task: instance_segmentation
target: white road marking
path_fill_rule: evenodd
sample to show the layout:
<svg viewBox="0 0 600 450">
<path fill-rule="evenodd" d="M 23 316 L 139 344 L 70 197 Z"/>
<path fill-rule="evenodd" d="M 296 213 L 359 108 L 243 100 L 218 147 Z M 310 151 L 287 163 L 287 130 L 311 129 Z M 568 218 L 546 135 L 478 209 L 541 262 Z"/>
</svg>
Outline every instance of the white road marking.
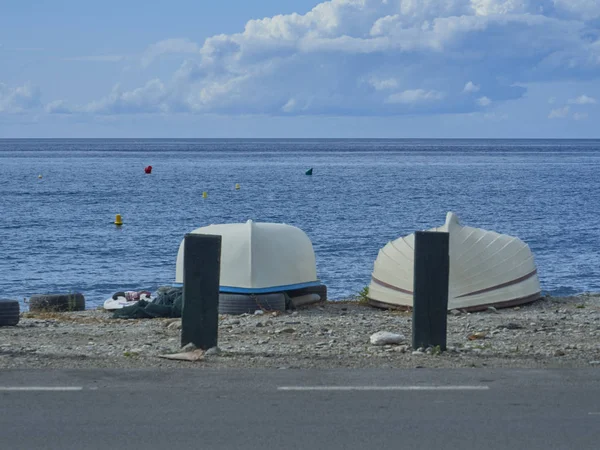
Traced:
<svg viewBox="0 0 600 450">
<path fill-rule="evenodd" d="M 41 392 L 46 391 L 79 391 L 83 390 L 83 387 L 74 386 L 68 387 L 54 387 L 32 386 L 6 386 L 4 387 L 0 386 L 0 392 L 16 392 L 37 391 Z"/>
<path fill-rule="evenodd" d="M 278 387 L 278 390 L 283 391 L 462 391 L 460 390 L 469 391 L 489 390 L 489 386 L 482 385 L 476 386 L 470 386 L 465 386 L 284 386 Z"/>
<path fill-rule="evenodd" d="M 588 415 L 600 415 L 600 412 L 589 412 Z"/>
</svg>

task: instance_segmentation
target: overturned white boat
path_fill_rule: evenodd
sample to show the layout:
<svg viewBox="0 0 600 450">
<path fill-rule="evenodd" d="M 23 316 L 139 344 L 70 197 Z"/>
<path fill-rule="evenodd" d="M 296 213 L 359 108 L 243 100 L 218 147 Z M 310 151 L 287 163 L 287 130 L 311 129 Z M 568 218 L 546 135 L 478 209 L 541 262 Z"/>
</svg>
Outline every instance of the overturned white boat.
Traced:
<svg viewBox="0 0 600 450">
<path fill-rule="evenodd" d="M 449 232 L 449 259 L 450 265 L 448 309 L 482 310 L 490 306 L 505 307 L 517 305 L 534 301 L 540 297 L 541 291 L 534 258 L 527 244 L 517 238 L 490 231 L 460 225 L 457 217 L 454 213 L 448 212 L 444 226 L 429 231 Z M 368 294 L 370 302 L 373 306 L 410 308 L 413 304 L 414 252 L 414 233 L 389 243 L 381 249 L 375 262 Z"/>
<path fill-rule="evenodd" d="M 300 295 L 316 292 L 322 296 L 325 288 L 317 278 L 315 257 L 311 241 L 307 235 L 300 229 L 289 225 L 273 223 L 256 223 L 250 220 L 245 223 L 211 225 L 193 230 L 194 234 L 222 235 L 220 282 L 220 292 L 238 294 L 264 294 L 278 292 L 290 292 Z M 184 249 L 182 240 L 178 251 L 176 267 L 176 283 L 183 283 L 183 259 Z"/>
</svg>

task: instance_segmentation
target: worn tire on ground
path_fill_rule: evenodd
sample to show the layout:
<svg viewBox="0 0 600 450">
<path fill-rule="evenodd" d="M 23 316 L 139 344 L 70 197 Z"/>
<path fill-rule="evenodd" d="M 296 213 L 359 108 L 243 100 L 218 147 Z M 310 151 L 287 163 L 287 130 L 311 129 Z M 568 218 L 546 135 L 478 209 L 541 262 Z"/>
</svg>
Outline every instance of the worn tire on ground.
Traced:
<svg viewBox="0 0 600 450">
<path fill-rule="evenodd" d="M 18 324 L 20 319 L 20 306 L 18 300 L 0 299 L 0 326 L 14 326 Z"/>
<path fill-rule="evenodd" d="M 221 293 L 219 296 L 219 314 L 242 314 L 246 313 L 253 314 L 256 310 L 275 311 L 285 311 L 286 307 L 286 299 L 284 293 L 276 293 L 252 295 L 240 294 L 229 294 Z"/>
<path fill-rule="evenodd" d="M 296 290 L 291 291 L 287 291 L 287 293 L 291 298 L 298 297 L 310 294 L 318 294 L 323 302 L 327 300 L 327 286 L 323 284 L 320 285 L 308 287 Z"/>
<path fill-rule="evenodd" d="M 74 293 L 72 294 L 38 295 L 32 296 L 29 301 L 29 309 L 33 312 L 56 312 L 79 311 L 85 310 L 85 297 L 80 293 Z"/>
</svg>

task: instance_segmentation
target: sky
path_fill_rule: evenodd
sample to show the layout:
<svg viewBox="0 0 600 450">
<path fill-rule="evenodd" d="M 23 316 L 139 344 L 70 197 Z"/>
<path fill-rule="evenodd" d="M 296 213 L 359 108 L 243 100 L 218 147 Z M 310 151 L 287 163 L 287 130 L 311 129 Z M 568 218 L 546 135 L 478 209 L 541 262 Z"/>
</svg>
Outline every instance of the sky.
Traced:
<svg viewBox="0 0 600 450">
<path fill-rule="evenodd" d="M 305 0 L 178 0 L 149 2 L 138 0 L 83 2 L 79 0 L 2 0 L 0 7 L 0 138 L 517 138 L 600 138 L 600 0 L 334 0 L 321 2 Z"/>
</svg>

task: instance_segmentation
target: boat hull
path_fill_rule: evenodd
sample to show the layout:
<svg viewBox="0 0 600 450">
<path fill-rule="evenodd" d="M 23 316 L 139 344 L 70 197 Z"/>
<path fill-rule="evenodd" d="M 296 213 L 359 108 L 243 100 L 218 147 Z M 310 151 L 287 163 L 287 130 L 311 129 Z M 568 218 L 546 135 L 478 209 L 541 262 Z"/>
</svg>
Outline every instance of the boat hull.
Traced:
<svg viewBox="0 0 600 450">
<path fill-rule="evenodd" d="M 265 294 L 303 289 L 322 285 L 317 277 L 315 257 L 311 241 L 303 231 L 290 225 L 270 223 L 257 223 L 250 221 L 245 223 L 212 225 L 194 230 L 192 234 L 220 235 L 222 239 L 220 281 L 220 289 L 221 293 L 242 294 Z M 184 242 L 182 241 L 179 248 L 176 266 L 176 284 L 182 285 L 183 281 Z"/>
<path fill-rule="evenodd" d="M 534 301 L 541 297 L 541 290 L 537 270 L 533 256 L 527 244 L 517 238 L 490 231 L 460 225 L 456 216 L 452 213 L 448 213 L 445 225 L 429 231 L 449 232 L 450 242 L 450 269 L 448 309 L 461 309 L 473 311 L 486 309 L 491 306 L 498 308 L 514 306 Z M 381 249 L 375 262 L 368 297 L 372 305 L 382 307 L 411 308 L 413 304 L 414 252 L 414 233 L 389 243 Z"/>
</svg>

